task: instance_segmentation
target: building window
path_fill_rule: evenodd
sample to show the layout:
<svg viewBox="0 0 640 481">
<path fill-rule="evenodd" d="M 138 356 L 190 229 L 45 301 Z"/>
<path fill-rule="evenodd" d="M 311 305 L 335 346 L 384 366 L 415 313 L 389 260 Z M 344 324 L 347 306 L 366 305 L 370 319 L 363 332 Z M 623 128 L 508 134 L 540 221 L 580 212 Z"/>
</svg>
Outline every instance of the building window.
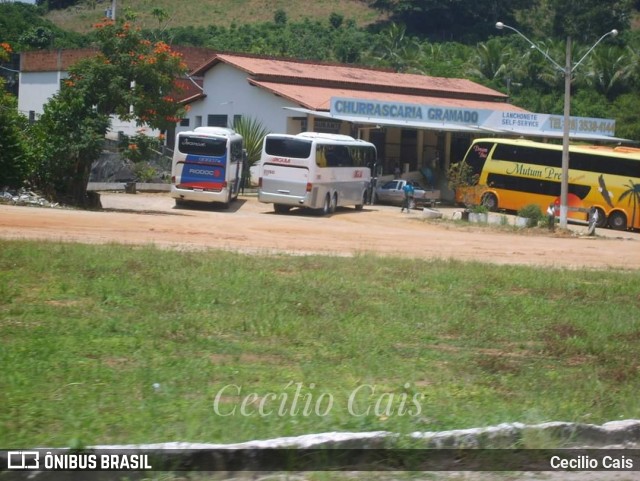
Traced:
<svg viewBox="0 0 640 481">
<path fill-rule="evenodd" d="M 242 115 L 234 115 L 233 120 L 234 118 L 233 123 L 234 127 L 241 121 L 242 117 Z"/>
<path fill-rule="evenodd" d="M 202 116 L 199 116 L 199 115 L 195 117 L 195 127 L 201 127 L 202 125 Z"/>
<path fill-rule="evenodd" d="M 190 123 L 190 119 L 188 118 L 183 118 L 182 120 L 181 118 L 180 125 L 182 127 L 189 127 Z"/>
<path fill-rule="evenodd" d="M 207 126 L 216 127 L 227 127 L 228 117 L 227 115 L 221 115 L 211 114 L 207 116 Z"/>
</svg>

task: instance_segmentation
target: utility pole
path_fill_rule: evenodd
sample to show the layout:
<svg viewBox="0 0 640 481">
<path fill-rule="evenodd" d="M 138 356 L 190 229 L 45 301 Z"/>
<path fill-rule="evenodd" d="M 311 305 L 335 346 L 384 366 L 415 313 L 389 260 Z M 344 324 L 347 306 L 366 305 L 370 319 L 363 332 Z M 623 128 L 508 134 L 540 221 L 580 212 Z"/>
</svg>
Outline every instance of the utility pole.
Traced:
<svg viewBox="0 0 640 481">
<path fill-rule="evenodd" d="M 116 0 L 112 0 L 111 3 L 111 7 L 106 9 L 105 13 L 105 17 L 109 18 L 114 21 L 116 20 Z"/>
</svg>

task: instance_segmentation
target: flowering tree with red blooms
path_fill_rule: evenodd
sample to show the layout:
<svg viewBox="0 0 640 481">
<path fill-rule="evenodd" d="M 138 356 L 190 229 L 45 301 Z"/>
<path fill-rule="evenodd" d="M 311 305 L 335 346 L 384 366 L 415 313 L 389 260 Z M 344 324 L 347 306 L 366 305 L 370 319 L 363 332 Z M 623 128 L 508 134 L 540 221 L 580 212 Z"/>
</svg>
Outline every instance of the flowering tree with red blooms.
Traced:
<svg viewBox="0 0 640 481">
<path fill-rule="evenodd" d="M 0 188 L 7 186 L 16 188 L 22 186 L 24 181 L 28 176 L 31 165 L 29 143 L 27 139 L 28 126 L 27 119 L 19 114 L 17 108 L 17 100 L 15 96 L 5 91 L 3 77 L 0 76 Z M 1 42 L 0 47 L 0 61 L 8 61 L 13 48 L 7 43 Z"/>
<path fill-rule="evenodd" d="M 163 42 L 152 42 L 142 37 L 140 30 L 127 21 L 118 23 L 106 18 L 102 23 L 95 24 L 97 49 L 96 55 L 82 60 L 72 66 L 59 91 L 46 106 L 39 122 L 40 132 L 46 146 L 42 153 L 41 167 L 38 172 L 38 182 L 49 194 L 78 205 L 87 205 L 88 201 L 86 190 L 91 166 L 100 154 L 106 133 L 110 125 L 110 116 L 115 115 L 122 119 L 163 131 L 173 127 L 185 115 L 184 107 L 176 101 L 177 90 L 176 79 L 185 74 L 187 69 L 179 54 L 172 51 L 169 45 Z"/>
</svg>

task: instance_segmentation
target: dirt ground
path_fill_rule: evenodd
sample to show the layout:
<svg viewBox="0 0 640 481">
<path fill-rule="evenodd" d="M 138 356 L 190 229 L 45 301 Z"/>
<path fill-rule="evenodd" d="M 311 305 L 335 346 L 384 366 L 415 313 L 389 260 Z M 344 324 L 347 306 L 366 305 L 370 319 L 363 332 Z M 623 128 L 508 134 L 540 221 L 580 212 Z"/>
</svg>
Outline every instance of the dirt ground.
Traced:
<svg viewBox="0 0 640 481">
<path fill-rule="evenodd" d="M 501 264 L 540 265 L 573 268 L 578 267 L 640 269 L 640 233 L 613 231 L 609 229 L 598 229 L 595 236 L 586 236 L 586 226 L 571 226 L 571 232 L 552 233 L 542 229 L 511 229 L 454 222 L 425 220 L 420 209 L 402 215 L 399 208 L 391 206 L 366 206 L 361 212 L 350 208 L 340 209 L 331 217 L 322 217 L 296 210 L 286 215 L 275 215 L 271 205 L 258 203 L 255 195 L 242 196 L 227 210 L 212 207 L 176 208 L 168 193 L 101 193 L 103 211 L 81 211 L 72 209 L 0 205 L 0 237 L 15 239 L 43 239 L 90 243 L 105 243 L 154 244 L 162 247 L 184 249 L 216 248 L 255 253 L 327 254 L 348 256 L 363 253 L 372 253 L 428 259 L 433 258 L 471 260 Z M 457 208 L 440 208 L 447 220 Z"/>
</svg>

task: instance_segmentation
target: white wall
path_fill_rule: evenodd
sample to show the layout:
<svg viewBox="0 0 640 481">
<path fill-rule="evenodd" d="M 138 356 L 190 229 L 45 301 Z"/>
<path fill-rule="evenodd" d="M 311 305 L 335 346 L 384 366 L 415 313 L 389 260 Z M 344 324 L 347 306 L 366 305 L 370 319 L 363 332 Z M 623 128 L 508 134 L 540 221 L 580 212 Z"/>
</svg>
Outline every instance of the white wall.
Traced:
<svg viewBox="0 0 640 481">
<path fill-rule="evenodd" d="M 195 118 L 201 115 L 203 127 L 207 125 L 207 115 L 227 115 L 230 122 L 237 115 L 256 119 L 261 122 L 268 131 L 276 133 L 287 133 L 288 118 L 301 115 L 294 112 L 283 109 L 283 107 L 299 107 L 299 105 L 271 93 L 259 87 L 251 86 L 247 80 L 248 74 L 230 65 L 221 63 L 208 70 L 205 74 L 203 85 L 206 98 L 192 103 L 188 116 L 190 122 L 189 127 L 178 127 L 178 131 L 192 130 L 196 127 Z"/>
<path fill-rule="evenodd" d="M 67 77 L 67 72 L 21 72 L 19 75 L 19 88 L 18 109 L 23 115 L 28 115 L 29 111 L 33 111 L 38 115 L 43 113 L 43 107 L 54 94 L 58 92 L 61 80 Z"/>
<path fill-rule="evenodd" d="M 68 77 L 67 72 L 21 72 L 19 75 L 19 88 L 18 109 L 23 115 L 28 116 L 30 111 L 34 111 L 37 117 L 43 113 L 45 104 L 49 101 L 52 96 L 58 92 L 61 80 Z M 112 138 L 117 138 L 117 134 L 120 130 L 125 134 L 131 136 L 135 135 L 140 132 L 141 127 L 137 126 L 135 122 L 125 122 L 112 115 L 111 121 L 112 125 L 107 137 Z M 149 135 L 156 136 L 160 133 L 156 130 L 152 130 L 147 127 L 144 132 Z"/>
</svg>

